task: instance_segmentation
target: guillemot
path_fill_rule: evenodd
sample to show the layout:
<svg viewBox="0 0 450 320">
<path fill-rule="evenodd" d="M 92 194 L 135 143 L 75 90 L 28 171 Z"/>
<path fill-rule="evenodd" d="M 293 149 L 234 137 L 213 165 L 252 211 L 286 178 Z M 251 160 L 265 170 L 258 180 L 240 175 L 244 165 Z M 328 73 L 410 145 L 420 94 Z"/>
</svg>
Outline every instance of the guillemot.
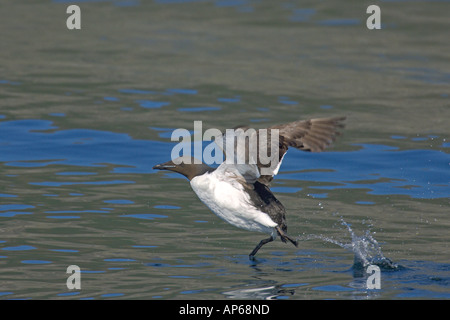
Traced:
<svg viewBox="0 0 450 320">
<path fill-rule="evenodd" d="M 182 174 L 188 179 L 193 190 L 204 204 L 219 217 L 238 228 L 270 234 L 270 238 L 262 239 L 249 255 L 251 261 L 263 245 L 275 240 L 278 234 L 284 243 L 288 241 L 297 247 L 299 242 L 287 235 L 286 209 L 269 189 L 269 184 L 277 173 L 285 154 L 290 147 L 305 151 L 316 152 L 322 151 L 331 144 L 340 133 L 339 129 L 344 127 L 343 122 L 346 117 L 336 117 L 334 118 L 322 118 L 306 120 L 301 120 L 274 126 L 268 128 L 269 133 L 276 129 L 279 137 L 277 145 L 277 163 L 274 169 L 263 171 L 268 166 L 262 164 L 257 160 L 255 164 L 245 163 L 240 165 L 224 161 L 215 169 L 189 156 L 185 156 L 154 166 L 153 169 L 168 170 Z M 245 127 L 235 127 L 236 131 L 240 129 L 244 132 L 249 129 Z"/>
</svg>

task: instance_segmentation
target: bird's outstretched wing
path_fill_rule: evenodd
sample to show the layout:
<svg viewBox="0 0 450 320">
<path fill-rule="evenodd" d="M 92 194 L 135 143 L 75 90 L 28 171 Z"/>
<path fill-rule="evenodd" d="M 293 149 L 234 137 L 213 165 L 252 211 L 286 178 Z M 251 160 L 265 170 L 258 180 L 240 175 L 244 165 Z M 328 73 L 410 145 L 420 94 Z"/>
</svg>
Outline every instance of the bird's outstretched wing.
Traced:
<svg viewBox="0 0 450 320">
<path fill-rule="evenodd" d="M 336 117 L 332 118 L 321 118 L 306 120 L 301 120 L 269 127 L 270 128 L 256 130 L 246 126 L 240 126 L 231 130 L 227 130 L 226 134 L 216 138 L 215 141 L 225 153 L 225 161 L 228 166 L 234 165 L 236 169 L 245 179 L 247 183 L 253 183 L 257 181 L 266 185 L 270 183 L 273 178 L 278 172 L 283 158 L 289 147 L 293 147 L 303 151 L 316 152 L 322 151 L 327 147 L 331 145 L 340 134 L 340 129 L 344 128 L 343 122 L 346 117 Z"/>
<path fill-rule="evenodd" d="M 278 129 L 282 142 L 287 147 L 294 147 L 301 150 L 315 152 L 320 152 L 333 143 L 338 135 L 340 135 L 339 129 L 345 128 L 343 122 L 346 118 L 344 117 L 336 117 L 332 118 L 322 118 L 306 120 L 301 120 L 284 124 L 273 126 L 268 129 Z"/>
</svg>

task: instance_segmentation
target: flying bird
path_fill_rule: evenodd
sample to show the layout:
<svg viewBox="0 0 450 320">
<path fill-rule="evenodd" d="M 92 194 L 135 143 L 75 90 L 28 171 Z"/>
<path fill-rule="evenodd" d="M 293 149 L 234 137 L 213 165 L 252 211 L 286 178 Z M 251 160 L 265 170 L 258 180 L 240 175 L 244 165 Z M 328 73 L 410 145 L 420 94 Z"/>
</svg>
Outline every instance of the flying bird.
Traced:
<svg viewBox="0 0 450 320">
<path fill-rule="evenodd" d="M 226 159 L 217 168 L 213 168 L 189 156 L 185 156 L 154 166 L 153 169 L 174 171 L 183 175 L 190 181 L 191 187 L 201 201 L 217 216 L 236 227 L 251 231 L 266 233 L 269 237 L 261 240 L 248 256 L 252 261 L 260 248 L 280 236 L 281 241 L 285 243 L 289 242 L 298 247 L 298 242 L 287 234 L 286 209 L 268 188 L 273 176 L 277 174 L 284 156 L 290 147 L 309 152 L 320 152 L 332 144 L 344 126 L 345 117 L 333 117 L 301 120 L 274 126 L 267 128 L 268 136 L 274 136 L 279 139 L 267 139 L 267 144 L 262 143 L 262 131 L 252 131 L 247 137 L 246 144 L 227 144 L 230 140 L 228 136 L 219 137 L 216 141 L 224 151 Z M 248 142 L 251 137 L 256 137 L 258 142 L 256 150 L 265 149 L 272 163 L 262 162 L 257 152 L 256 158 L 250 154 L 251 149 Z M 240 138 L 250 132 L 248 127 L 237 127 L 232 130 Z M 233 146 L 235 152 L 231 160 L 227 158 L 228 150 L 225 146 Z M 239 157 L 239 151 L 245 151 Z"/>
</svg>

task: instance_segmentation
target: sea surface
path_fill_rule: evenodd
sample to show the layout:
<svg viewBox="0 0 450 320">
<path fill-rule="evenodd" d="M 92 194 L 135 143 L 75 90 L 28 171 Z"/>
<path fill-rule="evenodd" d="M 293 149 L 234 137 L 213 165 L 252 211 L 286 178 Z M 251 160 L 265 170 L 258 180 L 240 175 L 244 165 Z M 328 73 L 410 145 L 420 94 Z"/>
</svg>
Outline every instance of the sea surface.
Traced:
<svg viewBox="0 0 450 320">
<path fill-rule="evenodd" d="M 3 0 L 0 13 L 0 299 L 195 299 L 450 299 L 450 41 L 449 1 L 374 1 L 128 0 L 41 0 L 27 1 Z M 155 165 L 168 160 L 179 139 L 170 139 L 175 128 L 187 129 L 182 141 L 195 144 L 194 121 L 202 121 L 202 132 L 210 128 L 226 129 L 245 124 L 258 128 L 301 119 L 346 115 L 346 129 L 333 146 L 320 154 L 289 150 L 271 188 L 287 209 L 288 233 L 299 241 L 299 248 L 277 241 L 265 245 L 252 262 L 247 255 L 265 235 L 237 229 L 216 217 L 197 199 L 184 176 L 151 169 Z M 381 30 L 368 30 L 366 8 L 376 3 L 381 9 Z M 67 29 L 67 6 L 77 4 L 81 11 L 81 29 Z M 70 288 L 68 266 L 80 267 L 79 288 Z"/>
</svg>

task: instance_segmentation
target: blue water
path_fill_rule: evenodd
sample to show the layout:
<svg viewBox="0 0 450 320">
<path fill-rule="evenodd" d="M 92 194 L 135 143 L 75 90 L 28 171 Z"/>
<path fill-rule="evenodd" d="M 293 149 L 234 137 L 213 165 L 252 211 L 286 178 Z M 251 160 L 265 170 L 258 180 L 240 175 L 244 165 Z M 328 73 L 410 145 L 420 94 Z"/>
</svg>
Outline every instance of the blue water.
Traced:
<svg viewBox="0 0 450 320">
<path fill-rule="evenodd" d="M 289 151 L 294 156 L 285 158 L 279 178 L 321 182 L 321 186 L 310 187 L 318 190 L 349 189 L 368 189 L 367 194 L 380 195 L 404 195 L 420 199 L 449 198 L 450 182 L 450 154 L 444 151 L 449 148 L 448 143 L 441 143 L 440 150 L 426 149 L 402 150 L 398 147 L 382 145 L 357 144 L 358 150 L 345 152 L 303 153 L 296 150 Z M 114 166 L 112 173 L 151 173 L 154 164 L 167 160 L 174 143 L 133 139 L 127 134 L 104 131 L 83 129 L 59 130 L 52 121 L 31 119 L 10 121 L 4 119 L 0 124 L 0 161 L 11 167 L 44 167 L 50 165 L 70 165 L 76 167 L 102 167 L 106 163 Z M 62 182 L 58 181 L 29 181 L 33 185 L 58 186 L 78 184 L 133 184 L 133 181 L 115 179 L 103 181 Z M 58 175 L 71 175 L 78 176 L 95 175 L 95 172 L 74 172 L 59 172 Z M 440 137 L 422 137 L 431 141 Z M 417 141 L 414 136 L 409 141 Z M 15 197 L 9 193 L 7 197 Z M 14 210 L 21 209 L 16 206 Z M 171 134 L 170 129 L 166 131 Z M 27 208 L 25 204 L 22 209 Z"/>
<path fill-rule="evenodd" d="M 25 169 L 50 167 L 56 169 L 55 173 L 42 180 L 30 179 L 28 185 L 56 188 L 55 193 L 43 195 L 59 197 L 57 188 L 72 186 L 132 185 L 137 182 L 120 176 L 131 174 L 153 175 L 152 165 L 167 160 L 174 143 L 131 138 L 128 134 L 99 130 L 77 129 L 59 129 L 55 122 L 35 119 L 11 120 L 4 118 L 0 123 L 0 162 L 7 168 Z M 290 151 L 279 174 L 280 183 L 273 187 L 274 193 L 295 194 L 303 189 L 296 187 L 283 187 L 282 183 L 291 180 L 322 185 L 309 185 L 310 189 L 318 191 L 308 196 L 326 201 L 329 193 L 339 189 L 359 189 L 369 195 L 380 196 L 406 196 L 412 199 L 448 199 L 450 187 L 449 155 L 446 151 L 448 144 L 442 143 L 439 150 L 423 149 L 423 140 L 440 140 L 436 135 L 419 139 L 395 136 L 390 138 L 395 146 L 368 144 L 358 144 L 350 151 L 332 151 L 318 154 Z M 370 234 L 360 238 L 349 228 L 349 238 L 347 243 L 320 236 L 310 237 L 336 244 L 356 256 L 353 268 L 362 268 L 357 262 L 362 260 L 377 264 L 382 260 L 388 261 L 391 267 L 383 270 L 383 286 L 400 291 L 396 298 L 449 298 L 448 264 L 425 261 L 392 261 L 381 253 L 381 246 Z M 304 268 L 327 268 L 326 257 L 319 253 L 312 253 L 316 258 L 311 259 L 298 258 L 280 263 L 272 258 L 283 257 L 286 253 L 272 251 L 269 258 L 261 258 L 254 266 L 264 264 L 283 272 L 300 272 Z M 35 214 L 36 206 L 25 203 L 8 203 L 8 199 L 20 200 L 22 196 L 9 193 L 2 194 L 3 200 L 0 206 L 0 218 L 5 219 Z M 113 208 L 82 210 L 44 210 L 45 218 L 66 221 L 80 220 L 92 214 L 109 214 Z M 336 292 L 360 295 L 366 293 L 364 271 L 360 269 L 353 284 L 313 286 L 313 290 L 320 292 Z M 152 205 L 162 213 L 137 212 L 120 214 L 121 218 L 133 218 L 145 221 L 152 221 L 170 218 L 170 211 L 180 210 L 180 206 L 168 203 Z M 144 265 L 151 268 L 217 269 L 213 263 L 203 262 L 187 264 L 181 260 L 177 263 L 159 262 L 148 262 Z M 34 251 L 38 248 L 30 245 L 11 246 L 3 240 L 1 251 L 5 253 L 2 259 L 8 259 L 11 252 Z M 105 205 L 121 206 L 126 210 L 127 206 L 135 204 L 135 199 L 115 198 L 102 200 Z M 36 257 L 19 260 L 22 265 L 50 265 L 55 262 Z M 104 263 L 138 263 L 133 257 L 104 258 Z M 267 292 L 263 287 L 258 294 L 240 293 L 236 296 L 258 297 L 273 294 L 272 289 Z M 232 264 L 249 265 L 246 255 L 229 258 Z M 293 283 L 282 284 L 282 290 L 295 290 L 309 283 Z M 411 144 L 420 143 L 418 149 L 402 149 L 397 141 L 407 141 Z M 180 295 L 198 295 L 209 291 L 202 289 L 180 291 Z M 107 167 L 114 178 L 104 179 L 96 170 Z M 346 266 L 337 264 L 340 273 L 355 275 L 355 270 Z M 378 256 L 361 249 L 358 245 L 373 246 L 379 252 Z M 376 201 L 359 200 L 356 205 L 370 206 L 377 205 Z M 112 298 L 123 297 L 124 293 L 107 293 L 99 298 Z M 187 274 L 172 274 L 171 279 L 192 279 Z M 79 249 L 50 249 L 55 252 L 77 253 Z M 59 297 L 78 296 L 77 292 L 57 293 Z M 104 273 L 104 270 L 82 270 L 88 274 Z M 428 286 L 442 287 L 442 291 L 422 289 Z M 277 293 L 277 299 L 288 299 L 289 295 Z M 125 270 L 130 267 L 111 267 L 107 270 Z M 135 246 L 135 248 L 159 248 L 154 245 Z M 74 197 L 83 198 L 84 193 L 69 193 Z M 209 220 L 196 220 L 191 223 L 208 223 Z M 184 179 L 176 175 L 167 174 L 172 177 Z M 170 128 L 157 128 L 169 132 Z M 82 181 L 70 181 L 74 177 Z M 6 297 L 12 293 L 4 291 Z"/>
<path fill-rule="evenodd" d="M 0 84 L 0 299 L 8 299 L 316 299 L 450 299 L 448 214 L 450 193 L 449 86 L 446 1 L 381 0 L 382 30 L 366 29 L 366 4 L 357 6 L 341 0 L 331 2 L 250 0 L 49 0 L 34 4 L 32 11 L 21 1 L 8 1 L 0 11 L 3 29 L 1 57 L 4 62 Z M 245 232 L 221 222 L 195 196 L 185 178 L 177 174 L 152 170 L 153 165 L 169 160 L 174 143 L 170 141 L 173 130 L 185 127 L 185 135 L 193 135 L 193 121 L 204 120 L 203 131 L 213 126 L 223 129 L 246 123 L 260 127 L 299 119 L 347 115 L 347 127 L 331 149 L 317 155 L 290 149 L 271 188 L 286 207 L 290 235 L 300 240 L 298 249 L 276 241 L 263 248 L 254 262 L 247 257 L 262 235 Z M 65 9 L 73 3 L 82 7 L 82 30 L 68 30 L 65 26 Z M 74 264 L 81 267 L 82 289 L 68 290 L 66 268 Z M 368 290 L 366 268 L 372 264 L 381 267 L 381 289 Z"/>
<path fill-rule="evenodd" d="M 147 173 L 151 171 L 152 164 L 148 160 L 156 151 L 165 154 L 171 149 L 168 145 L 155 141 L 133 140 L 129 135 L 105 131 L 81 129 L 65 130 L 49 132 L 44 131 L 57 129 L 50 120 L 44 120 L 28 119 L 30 120 L 3 121 L 0 126 L 0 137 L 2 145 L 2 150 L 0 154 L 0 161 L 5 162 L 5 166 L 22 167 L 40 167 L 52 164 L 70 165 L 80 167 L 103 167 L 102 162 L 120 166 L 132 166 L 127 170 L 121 167 L 121 172 Z M 105 181 L 102 183 L 132 183 L 134 182 L 120 181 Z"/>
</svg>

